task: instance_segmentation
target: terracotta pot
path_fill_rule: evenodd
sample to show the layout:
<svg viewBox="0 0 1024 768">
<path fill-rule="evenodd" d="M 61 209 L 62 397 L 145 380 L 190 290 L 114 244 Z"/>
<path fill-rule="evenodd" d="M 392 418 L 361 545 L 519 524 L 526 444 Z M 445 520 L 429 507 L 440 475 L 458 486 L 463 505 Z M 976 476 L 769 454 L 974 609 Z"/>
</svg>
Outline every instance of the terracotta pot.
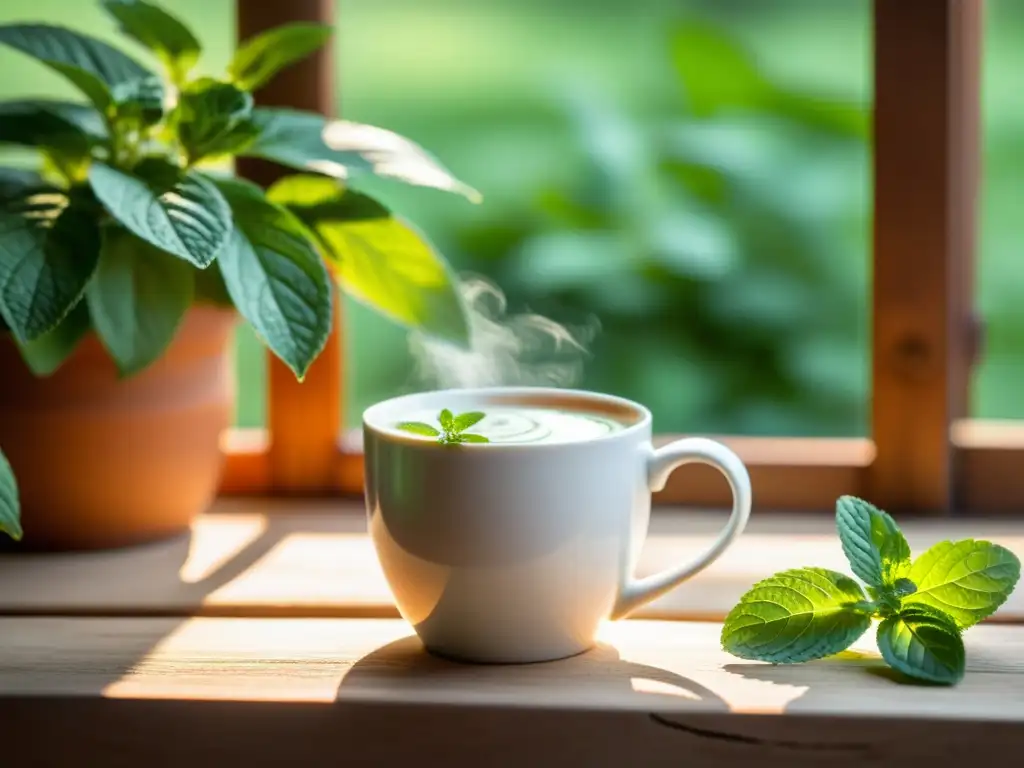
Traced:
<svg viewBox="0 0 1024 768">
<path fill-rule="evenodd" d="M 90 334 L 55 374 L 38 380 L 24 365 L 10 336 L 0 337 L 0 445 L 9 458 L 19 483 L 25 537 L 19 549 L 88 549 L 120 546 L 158 539 L 186 531 L 193 517 L 208 507 L 217 487 L 222 462 L 218 438 L 231 421 L 233 388 L 227 345 L 237 317 L 232 311 L 196 307 L 189 312 L 164 357 L 139 374 L 123 380 L 97 338 Z"/>
</svg>

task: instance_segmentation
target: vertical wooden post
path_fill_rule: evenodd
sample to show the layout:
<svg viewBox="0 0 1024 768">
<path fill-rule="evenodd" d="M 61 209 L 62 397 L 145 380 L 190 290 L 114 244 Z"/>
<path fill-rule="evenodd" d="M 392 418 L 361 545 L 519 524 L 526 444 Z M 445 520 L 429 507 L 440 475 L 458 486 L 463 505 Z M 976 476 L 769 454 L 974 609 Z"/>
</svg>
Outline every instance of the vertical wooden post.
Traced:
<svg viewBox="0 0 1024 768">
<path fill-rule="evenodd" d="M 334 489 L 337 473 L 337 439 L 342 409 L 342 350 L 338 340 L 341 308 L 337 308 L 333 332 L 324 350 L 309 370 L 304 382 L 299 383 L 287 367 L 268 353 L 268 412 L 270 480 L 272 491 L 286 493 L 322 493 Z M 281 106 L 318 112 L 330 116 L 334 113 L 334 70 L 332 48 L 329 44 L 308 59 L 284 70 L 256 94 L 256 102 L 263 106 Z M 238 36 L 240 40 L 288 22 L 310 21 L 333 24 L 335 0 L 237 0 Z M 279 166 L 259 160 L 241 160 L 238 172 L 265 187 L 285 172 Z"/>
<path fill-rule="evenodd" d="M 973 336 L 970 309 L 973 297 L 973 259 L 979 159 L 978 144 L 981 0 L 874 0 L 875 37 L 873 383 L 872 429 L 878 455 L 869 472 L 870 499 L 885 508 L 938 514 L 952 510 L 955 503 L 957 464 L 950 438 L 951 422 L 966 415 Z"/>
</svg>

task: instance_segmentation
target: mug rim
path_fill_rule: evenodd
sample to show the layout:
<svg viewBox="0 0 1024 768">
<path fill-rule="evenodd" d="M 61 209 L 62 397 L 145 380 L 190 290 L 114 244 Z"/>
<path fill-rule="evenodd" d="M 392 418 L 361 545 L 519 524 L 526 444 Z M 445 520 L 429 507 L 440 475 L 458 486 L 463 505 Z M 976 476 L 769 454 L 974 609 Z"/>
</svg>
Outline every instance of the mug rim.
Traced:
<svg viewBox="0 0 1024 768">
<path fill-rule="evenodd" d="M 372 432 L 379 438 L 421 447 L 429 447 L 436 443 L 418 438 L 382 424 L 383 413 L 401 407 L 404 401 L 414 402 L 427 397 L 442 397 L 446 395 L 464 397 L 510 396 L 555 397 L 577 399 L 582 403 L 588 402 L 632 410 L 638 417 L 634 423 L 625 425 L 621 430 L 596 436 L 548 443 L 492 443 L 482 444 L 466 443 L 459 445 L 463 449 L 493 451 L 558 449 L 576 445 L 585 445 L 608 442 L 634 435 L 639 432 L 650 431 L 653 419 L 650 410 L 643 405 L 627 398 L 588 390 L 532 386 L 495 386 L 471 388 L 453 388 L 422 391 L 400 395 L 380 401 L 364 409 L 362 416 L 363 432 Z"/>
</svg>

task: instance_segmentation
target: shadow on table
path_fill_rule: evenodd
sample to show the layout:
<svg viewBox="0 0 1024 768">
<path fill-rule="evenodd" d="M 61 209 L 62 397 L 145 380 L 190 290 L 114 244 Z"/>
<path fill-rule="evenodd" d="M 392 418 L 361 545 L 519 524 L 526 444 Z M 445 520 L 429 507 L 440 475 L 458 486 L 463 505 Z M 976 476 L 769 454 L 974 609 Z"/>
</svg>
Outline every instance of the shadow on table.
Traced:
<svg viewBox="0 0 1024 768">
<path fill-rule="evenodd" d="M 703 711 L 728 711 L 727 703 L 711 690 L 688 678 L 666 669 L 623 660 L 616 648 L 602 643 L 588 652 L 562 660 L 527 664 L 470 664 L 441 658 L 426 651 L 418 637 L 412 635 L 380 647 L 358 660 L 345 675 L 338 690 L 338 700 L 343 701 L 369 695 L 386 700 L 391 693 L 405 701 L 453 703 L 471 705 L 506 704 L 536 704 L 539 699 L 549 706 L 635 707 L 639 711 L 663 708 L 684 710 L 694 708 Z"/>
</svg>

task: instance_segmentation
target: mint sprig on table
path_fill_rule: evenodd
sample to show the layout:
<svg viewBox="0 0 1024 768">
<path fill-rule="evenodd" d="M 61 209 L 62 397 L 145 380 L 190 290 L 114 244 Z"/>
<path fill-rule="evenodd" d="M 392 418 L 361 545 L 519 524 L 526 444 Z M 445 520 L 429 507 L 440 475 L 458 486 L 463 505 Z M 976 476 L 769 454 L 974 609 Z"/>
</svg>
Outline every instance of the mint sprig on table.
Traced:
<svg viewBox="0 0 1024 768">
<path fill-rule="evenodd" d="M 466 432 L 466 430 L 473 426 L 485 417 L 485 413 L 476 411 L 463 413 L 456 416 L 448 409 L 443 409 L 437 417 L 441 427 L 440 431 L 428 423 L 412 421 L 399 423 L 398 429 L 423 436 L 437 437 L 440 444 L 483 443 L 488 443 L 489 439 L 482 435 Z"/>
<path fill-rule="evenodd" d="M 993 614 L 1012 592 L 1020 576 L 1020 560 L 1006 548 L 984 541 L 968 540 L 938 543 L 912 561 L 909 545 L 892 517 L 862 499 L 843 495 L 835 505 L 838 535 L 852 571 L 865 585 L 844 574 L 821 568 L 802 568 L 780 572 L 752 586 L 726 618 L 721 637 L 723 648 L 737 657 L 780 664 L 812 661 L 844 651 L 866 632 L 874 619 L 880 619 L 875 640 L 886 663 L 911 679 L 953 685 L 965 675 L 965 653 L 961 632 Z"/>
</svg>

